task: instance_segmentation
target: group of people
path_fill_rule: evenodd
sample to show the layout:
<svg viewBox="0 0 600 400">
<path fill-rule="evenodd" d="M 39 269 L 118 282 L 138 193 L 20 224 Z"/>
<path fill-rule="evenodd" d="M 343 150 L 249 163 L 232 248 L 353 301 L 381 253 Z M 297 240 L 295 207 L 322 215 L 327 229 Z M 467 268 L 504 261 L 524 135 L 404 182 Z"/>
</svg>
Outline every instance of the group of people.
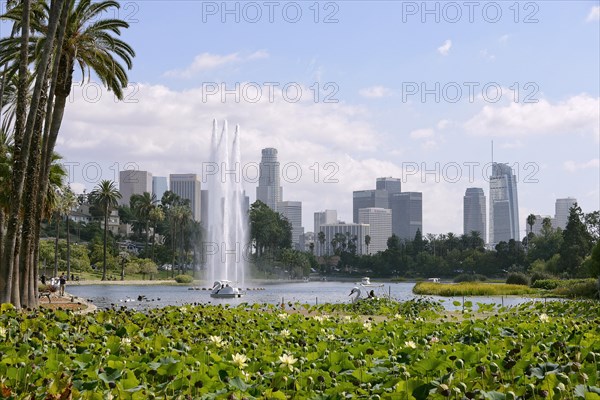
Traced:
<svg viewBox="0 0 600 400">
<path fill-rule="evenodd" d="M 67 278 L 63 272 L 58 279 L 59 292 L 60 296 L 64 296 Z M 47 279 L 46 277 L 43 273 L 40 278 L 42 284 L 46 285 Z M 51 278 L 49 284 L 53 286 L 56 286 L 56 278 Z"/>
</svg>

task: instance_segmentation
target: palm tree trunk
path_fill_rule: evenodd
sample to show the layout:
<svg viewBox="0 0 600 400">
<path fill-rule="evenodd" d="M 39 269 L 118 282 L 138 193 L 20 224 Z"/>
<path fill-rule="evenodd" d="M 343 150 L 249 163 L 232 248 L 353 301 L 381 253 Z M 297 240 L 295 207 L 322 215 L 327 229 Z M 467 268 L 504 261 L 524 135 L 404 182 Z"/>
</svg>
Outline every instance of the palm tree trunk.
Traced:
<svg viewBox="0 0 600 400">
<path fill-rule="evenodd" d="M 103 270 L 102 281 L 106 281 L 106 275 L 107 267 L 106 263 L 107 253 L 107 243 L 108 221 L 108 206 L 106 206 L 104 211 L 105 217 L 104 235 L 103 240 Z"/>
<path fill-rule="evenodd" d="M 57 277 L 58 275 L 58 246 L 59 238 L 60 218 L 60 214 L 59 216 L 57 212 L 56 219 L 56 231 L 55 244 L 54 265 L 54 275 L 52 276 Z"/>
<path fill-rule="evenodd" d="M 151 259 L 154 263 L 155 253 L 155 249 L 156 227 L 156 223 L 154 223 L 153 226 L 152 244 L 151 255 Z"/>
<path fill-rule="evenodd" d="M 6 232 L 3 259 L 0 263 L 0 302 L 12 302 L 16 307 L 20 307 L 19 285 L 13 286 L 16 280 L 18 284 L 18 271 L 14 271 L 17 264 L 13 263 L 18 259 L 17 235 L 20 229 L 20 215 L 21 207 L 32 207 L 33 204 L 23 204 L 23 191 L 27 167 L 29 160 L 31 140 L 33 135 L 35 123 L 51 54 L 53 49 L 60 12 L 64 4 L 64 0 L 56 0 L 51 3 L 45 42 L 39 64 L 34 88 L 29 105 L 29 111 L 27 115 L 27 92 L 28 54 L 30 19 L 30 0 L 22 0 L 23 12 L 21 22 L 21 40 L 18 93 L 17 100 L 17 117 L 15 125 L 13 169 L 8 228 Z"/>
<path fill-rule="evenodd" d="M 3 249 L 3 257 L 0 261 L 0 303 L 13 302 L 13 288 L 15 272 L 14 256 L 18 231 L 20 226 L 19 219 L 20 203 L 22 192 L 22 185 L 25 167 L 21 155 L 23 138 L 25 130 L 25 121 L 27 109 L 27 94 L 28 54 L 30 15 L 30 0 L 22 0 L 21 32 L 21 44 L 19 61 L 19 77 L 17 91 L 17 100 L 16 117 L 14 131 L 13 170 L 11 182 L 11 187 L 7 227 Z M 17 308 L 21 305 L 13 303 Z"/>
<path fill-rule="evenodd" d="M 70 246 L 70 234 L 69 230 L 70 228 L 70 224 L 69 213 L 67 213 L 66 218 L 66 222 L 67 238 L 66 236 L 67 244 L 67 252 L 66 256 L 67 270 L 67 279 L 71 279 L 71 274 L 70 255 L 71 251 Z"/>
</svg>

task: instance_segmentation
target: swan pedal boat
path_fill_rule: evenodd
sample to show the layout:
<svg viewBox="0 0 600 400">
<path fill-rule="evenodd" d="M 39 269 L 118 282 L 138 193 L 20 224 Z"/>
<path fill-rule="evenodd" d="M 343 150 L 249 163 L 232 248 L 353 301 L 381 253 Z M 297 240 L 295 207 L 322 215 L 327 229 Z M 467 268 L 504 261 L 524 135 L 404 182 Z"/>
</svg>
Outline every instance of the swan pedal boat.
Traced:
<svg viewBox="0 0 600 400">
<path fill-rule="evenodd" d="M 210 296 L 214 298 L 238 298 L 242 297 L 245 293 L 237 287 L 231 281 L 227 280 L 222 280 L 214 282 Z"/>
</svg>

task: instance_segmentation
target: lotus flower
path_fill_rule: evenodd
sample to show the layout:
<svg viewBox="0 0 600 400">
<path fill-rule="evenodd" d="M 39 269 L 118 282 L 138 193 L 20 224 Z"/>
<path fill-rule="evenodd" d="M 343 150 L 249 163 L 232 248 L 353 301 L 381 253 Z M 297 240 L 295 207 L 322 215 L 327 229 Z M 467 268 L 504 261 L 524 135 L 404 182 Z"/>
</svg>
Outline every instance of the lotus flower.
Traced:
<svg viewBox="0 0 600 400">
<path fill-rule="evenodd" d="M 283 369 L 289 368 L 290 371 L 294 370 L 293 369 L 293 364 L 297 362 L 297 359 L 293 357 L 294 356 L 287 354 L 285 354 L 279 357 L 280 364 L 280 367 Z"/>
<path fill-rule="evenodd" d="M 280 331 L 280 335 L 284 337 L 289 337 L 290 335 L 290 331 L 286 329 L 282 329 L 284 330 Z"/>
<path fill-rule="evenodd" d="M 415 342 L 411 340 L 405 342 L 405 346 L 412 349 L 416 349 L 416 347 L 417 347 Z"/>
<path fill-rule="evenodd" d="M 545 323 L 549 321 L 549 316 L 547 314 L 543 313 L 539 316 L 539 318 L 541 322 Z"/>
<path fill-rule="evenodd" d="M 220 336 L 211 336 L 213 335 L 209 336 L 210 341 L 212 341 L 216 346 L 220 348 L 226 346 L 227 342 L 223 340 Z"/>
<path fill-rule="evenodd" d="M 240 369 L 245 368 L 248 364 L 245 362 L 249 360 L 248 359 L 246 355 L 238 353 L 232 355 L 232 363 L 238 367 Z"/>
</svg>

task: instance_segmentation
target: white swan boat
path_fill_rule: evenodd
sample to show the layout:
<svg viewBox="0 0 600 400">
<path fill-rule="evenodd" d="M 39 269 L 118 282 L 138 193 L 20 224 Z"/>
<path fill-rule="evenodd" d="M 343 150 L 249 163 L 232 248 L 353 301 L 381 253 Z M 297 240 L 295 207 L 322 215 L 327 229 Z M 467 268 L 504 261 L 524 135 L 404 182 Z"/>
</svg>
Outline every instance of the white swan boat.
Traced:
<svg viewBox="0 0 600 400">
<path fill-rule="evenodd" d="M 237 298 L 242 297 L 245 293 L 241 289 L 234 285 L 234 283 L 228 280 L 222 280 L 214 282 L 213 286 L 211 290 L 210 296 L 216 298 Z"/>
</svg>

